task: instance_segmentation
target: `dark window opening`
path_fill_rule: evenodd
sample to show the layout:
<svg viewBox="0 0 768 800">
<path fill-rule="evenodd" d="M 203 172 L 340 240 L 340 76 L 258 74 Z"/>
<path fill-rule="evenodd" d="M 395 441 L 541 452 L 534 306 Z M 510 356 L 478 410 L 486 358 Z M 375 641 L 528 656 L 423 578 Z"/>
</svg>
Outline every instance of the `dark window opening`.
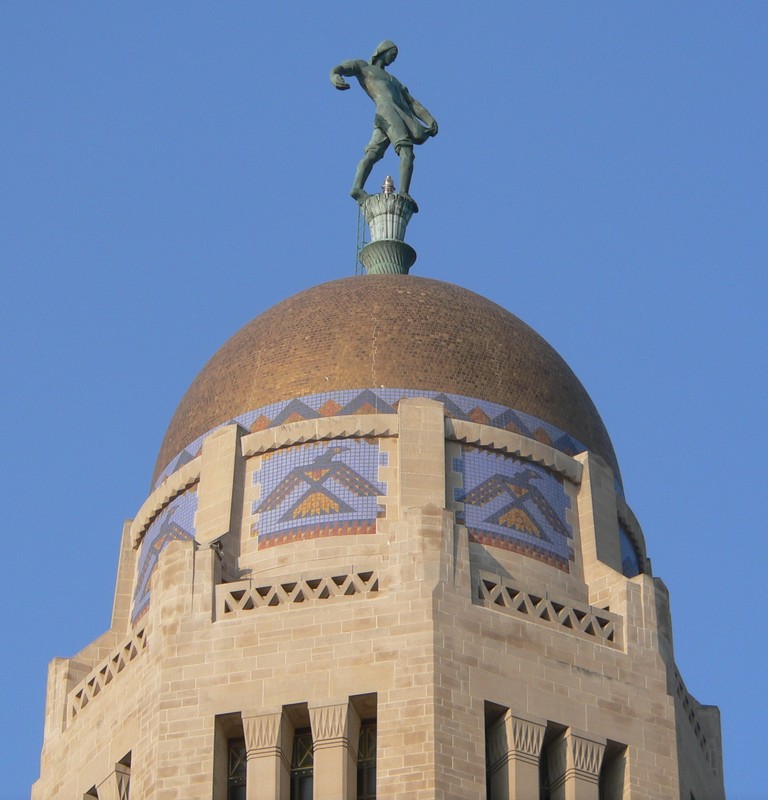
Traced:
<svg viewBox="0 0 768 800">
<path fill-rule="evenodd" d="M 609 740 L 606 744 L 599 777 L 599 800 L 620 800 L 624 797 L 626 758 L 626 746 Z"/>
<path fill-rule="evenodd" d="M 548 755 L 546 751 L 543 751 L 539 763 L 539 781 L 540 791 L 539 800 L 551 800 L 551 783 L 548 765 Z"/>
<path fill-rule="evenodd" d="M 539 800 L 551 800 L 552 796 L 553 783 L 562 776 L 553 773 L 551 769 L 553 749 L 561 745 L 561 739 L 567 729 L 563 726 L 548 720 L 545 732 L 539 760 L 539 785 L 540 789 Z"/>
<path fill-rule="evenodd" d="M 484 707 L 485 753 L 486 800 L 500 800 L 507 794 L 504 776 L 499 774 L 498 763 L 498 753 L 494 754 L 494 747 L 491 741 L 498 741 L 499 737 L 505 738 L 505 732 L 503 728 L 503 718 L 508 709 L 497 704 L 485 700 Z M 498 726 L 502 726 L 501 731 Z"/>
<path fill-rule="evenodd" d="M 360 733 L 358 751 L 357 776 L 357 800 L 375 800 L 376 796 L 376 720 L 369 720 L 362 723 Z"/>
<path fill-rule="evenodd" d="M 244 739 L 229 739 L 228 744 L 227 773 L 227 800 L 246 800 L 246 773 L 247 761 L 245 744 Z"/>
<path fill-rule="evenodd" d="M 314 763 L 311 731 L 307 729 L 297 729 L 294 734 L 291 763 L 290 786 L 290 794 L 291 800 L 312 800 L 313 794 L 313 777 Z"/>
</svg>

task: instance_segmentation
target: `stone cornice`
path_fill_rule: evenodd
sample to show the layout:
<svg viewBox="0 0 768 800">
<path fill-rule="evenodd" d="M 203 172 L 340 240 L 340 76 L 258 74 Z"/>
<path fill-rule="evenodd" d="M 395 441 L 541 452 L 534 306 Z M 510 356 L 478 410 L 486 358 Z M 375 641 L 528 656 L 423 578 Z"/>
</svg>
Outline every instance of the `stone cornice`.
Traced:
<svg viewBox="0 0 768 800">
<path fill-rule="evenodd" d="M 478 423 L 446 417 L 445 424 L 446 439 L 506 453 L 537 463 L 556 472 L 573 483 L 578 485 L 581 481 L 583 468 L 579 462 L 562 452 L 542 443 L 513 432 Z"/>
<path fill-rule="evenodd" d="M 150 494 L 139 510 L 131 525 L 130 532 L 130 540 L 134 548 L 138 547 L 147 529 L 158 514 L 177 496 L 199 481 L 202 460 L 199 455 L 165 478 L 161 484 Z"/>
<path fill-rule="evenodd" d="M 247 457 L 267 452 L 291 445 L 341 438 L 384 437 L 397 436 L 399 431 L 399 416 L 392 414 L 363 414 L 359 415 L 348 415 L 298 421 L 252 433 L 244 436 L 241 443 L 243 456 Z"/>
</svg>

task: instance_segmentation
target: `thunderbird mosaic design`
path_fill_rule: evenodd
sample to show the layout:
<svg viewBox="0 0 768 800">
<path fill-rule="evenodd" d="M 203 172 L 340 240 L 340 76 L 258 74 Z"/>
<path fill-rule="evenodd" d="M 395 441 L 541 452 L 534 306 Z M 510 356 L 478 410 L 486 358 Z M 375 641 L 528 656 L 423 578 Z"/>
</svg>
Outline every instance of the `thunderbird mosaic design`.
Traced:
<svg viewBox="0 0 768 800">
<path fill-rule="evenodd" d="M 262 499 L 255 503 L 253 511 L 258 517 L 252 528 L 258 535 L 260 549 L 295 540 L 328 536 L 375 533 L 377 519 L 381 514 L 377 498 L 386 494 L 386 486 L 377 480 L 380 456 L 378 443 L 367 440 L 350 439 L 339 442 L 299 445 L 264 457 L 261 469 L 254 473 L 254 483 L 260 484 Z"/>
<path fill-rule="evenodd" d="M 147 530 L 140 547 L 138 575 L 134 593 L 132 619 L 134 623 L 149 606 L 150 596 L 149 582 L 161 552 L 170 541 L 192 539 L 194 535 L 194 518 L 197 508 L 197 492 L 187 491 L 173 499 L 165 509 L 156 517 Z"/>
<path fill-rule="evenodd" d="M 462 518 L 468 529 L 471 540 L 525 554 L 567 570 L 574 553 L 569 543 L 573 531 L 566 519 L 566 509 L 571 505 L 560 478 L 533 464 L 504 454 L 464 447 L 461 459 L 457 459 L 453 467 L 463 475 L 464 489 L 456 490 L 455 500 L 464 504 Z"/>
</svg>

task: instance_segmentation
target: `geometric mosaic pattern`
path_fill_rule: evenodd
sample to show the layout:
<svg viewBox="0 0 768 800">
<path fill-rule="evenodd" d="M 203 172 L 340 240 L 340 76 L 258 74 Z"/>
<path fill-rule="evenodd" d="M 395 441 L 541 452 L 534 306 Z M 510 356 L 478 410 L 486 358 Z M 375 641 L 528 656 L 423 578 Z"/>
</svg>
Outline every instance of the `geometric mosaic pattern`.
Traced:
<svg viewBox="0 0 768 800">
<path fill-rule="evenodd" d="M 454 459 L 453 470 L 462 476 L 462 488 L 454 490 L 454 500 L 465 505 L 457 514 L 457 519 L 467 526 L 471 541 L 524 554 L 567 571 L 573 556 L 571 527 L 566 518 L 566 511 L 570 506 L 570 499 L 566 493 L 561 478 L 539 466 L 506 454 L 463 445 L 461 457 Z"/>
<path fill-rule="evenodd" d="M 292 541 L 331 536 L 375 533 L 377 519 L 384 514 L 377 498 L 386 495 L 386 484 L 378 482 L 378 468 L 387 456 L 380 452 L 378 440 L 364 439 L 343 439 L 326 442 L 296 445 L 262 455 L 261 467 L 253 473 L 253 484 L 260 486 L 259 499 L 252 506 L 253 520 L 252 531 L 258 538 L 259 550 Z"/>
<path fill-rule="evenodd" d="M 170 541 L 179 540 L 188 540 L 194 538 L 194 518 L 197 508 L 197 493 L 193 488 L 177 496 L 161 511 L 148 528 L 140 544 L 137 578 L 133 599 L 132 622 L 135 623 L 147 609 L 150 598 L 149 582 L 161 552 Z"/>
<path fill-rule="evenodd" d="M 569 455 L 574 455 L 587 449 L 583 444 L 558 428 L 533 416 L 507 408 L 499 404 L 458 395 L 411 389 L 379 388 L 374 390 L 368 389 L 355 389 L 316 394 L 279 402 L 246 412 L 222 424 L 236 423 L 253 432 L 296 421 L 346 415 L 396 413 L 400 400 L 407 398 L 424 397 L 444 403 L 447 415 L 453 418 L 471 421 L 514 432 L 541 442 Z M 168 464 L 158 476 L 155 487 L 166 477 L 197 456 L 203 439 L 212 432 L 208 431 L 189 445 Z"/>
</svg>

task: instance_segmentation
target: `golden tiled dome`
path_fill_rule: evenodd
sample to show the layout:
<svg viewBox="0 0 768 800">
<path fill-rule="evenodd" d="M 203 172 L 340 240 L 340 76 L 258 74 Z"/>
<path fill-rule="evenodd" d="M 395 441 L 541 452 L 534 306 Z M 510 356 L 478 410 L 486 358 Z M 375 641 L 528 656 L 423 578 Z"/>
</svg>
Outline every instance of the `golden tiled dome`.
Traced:
<svg viewBox="0 0 768 800">
<path fill-rule="evenodd" d="M 509 312 L 489 300 L 463 288 L 435 280 L 404 275 L 370 275 L 341 279 L 311 288 L 281 302 L 251 321 L 220 348 L 194 380 L 178 407 L 168 429 L 157 460 L 156 475 L 184 448 L 213 428 L 241 414 L 283 400 L 339 390 L 393 388 L 442 392 L 496 403 L 543 420 L 580 441 L 618 470 L 611 442 L 593 402 L 565 361 L 531 328 Z"/>
</svg>

